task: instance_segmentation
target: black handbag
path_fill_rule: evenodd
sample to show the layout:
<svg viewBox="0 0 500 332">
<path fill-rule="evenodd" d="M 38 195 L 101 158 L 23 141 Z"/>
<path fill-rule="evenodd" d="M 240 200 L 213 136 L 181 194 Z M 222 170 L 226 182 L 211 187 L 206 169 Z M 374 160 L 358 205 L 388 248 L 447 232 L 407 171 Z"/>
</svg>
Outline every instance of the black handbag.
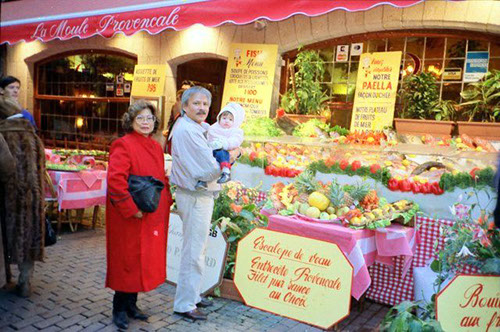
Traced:
<svg viewBox="0 0 500 332">
<path fill-rule="evenodd" d="M 151 176 L 145 176 L 129 175 L 128 182 L 128 189 L 136 206 L 143 212 L 151 213 L 155 212 L 158 207 L 161 195 L 161 192 L 164 188 L 164 183 L 161 181 Z"/>
<path fill-rule="evenodd" d="M 50 246 L 56 243 L 57 241 L 57 235 L 52 226 L 52 224 L 49 218 L 45 218 L 45 239 L 44 243 L 45 247 Z"/>
</svg>

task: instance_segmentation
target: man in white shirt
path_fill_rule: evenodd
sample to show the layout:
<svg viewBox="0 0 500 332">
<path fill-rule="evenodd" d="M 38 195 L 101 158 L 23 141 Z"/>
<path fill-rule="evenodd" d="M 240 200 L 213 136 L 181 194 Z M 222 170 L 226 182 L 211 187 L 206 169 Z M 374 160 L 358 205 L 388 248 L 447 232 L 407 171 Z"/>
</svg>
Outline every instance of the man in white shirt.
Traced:
<svg viewBox="0 0 500 332">
<path fill-rule="evenodd" d="M 208 115 L 211 99 L 211 93 L 203 87 L 195 86 L 185 91 L 182 96 L 182 107 L 181 116 L 174 125 L 171 134 L 171 152 L 173 160 L 170 181 L 177 186 L 176 195 L 177 210 L 183 222 L 183 241 L 180 268 L 174 304 L 174 313 L 195 320 L 205 320 L 208 316 L 197 308 L 211 306 L 211 301 L 200 298 L 201 280 L 205 265 L 205 249 L 208 238 L 214 204 L 214 197 L 221 188 L 215 181 L 220 175 L 220 167 L 215 159 L 206 139 L 206 133 L 209 126 L 205 121 Z M 200 192 L 195 190 L 195 186 L 198 180 L 207 181 L 209 190 Z M 234 162 L 234 155 L 239 153 L 239 150 L 231 153 Z"/>
</svg>

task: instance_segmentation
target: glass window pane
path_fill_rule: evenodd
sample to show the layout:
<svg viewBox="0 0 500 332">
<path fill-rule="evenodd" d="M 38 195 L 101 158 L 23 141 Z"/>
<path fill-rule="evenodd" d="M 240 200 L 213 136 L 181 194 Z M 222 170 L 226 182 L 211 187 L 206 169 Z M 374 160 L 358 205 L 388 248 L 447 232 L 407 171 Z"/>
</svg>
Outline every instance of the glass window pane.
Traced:
<svg viewBox="0 0 500 332">
<path fill-rule="evenodd" d="M 371 52 L 369 53 L 378 52 L 383 52 L 385 51 L 386 43 L 386 39 L 379 39 L 377 40 L 371 40 L 366 43 L 366 52 Z"/>
<path fill-rule="evenodd" d="M 347 84 L 332 84 L 332 97 L 331 101 L 336 102 L 344 102 L 346 101 L 347 89 Z"/>
<path fill-rule="evenodd" d="M 96 54 L 73 55 L 50 61 L 39 66 L 39 70 L 38 85 L 40 94 L 71 96 L 84 96 L 107 97 L 115 96 L 106 94 L 105 82 L 115 82 L 116 76 L 123 74 L 133 75 L 133 71 L 136 61 L 127 57 L 114 55 L 102 54 Z"/>
<path fill-rule="evenodd" d="M 460 72 L 460 79 L 458 76 L 454 78 L 453 77 L 447 80 L 454 80 L 458 81 L 462 80 L 463 74 L 464 62 L 466 61 L 463 59 L 454 59 L 452 60 L 446 60 L 445 63 L 445 71 L 450 70 L 455 70 L 457 73 Z"/>
<path fill-rule="evenodd" d="M 323 82 L 332 82 L 333 70 L 333 64 L 325 64 L 325 72 L 323 76 Z"/>
<path fill-rule="evenodd" d="M 461 83 L 444 83 L 443 86 L 442 95 L 441 99 L 444 100 L 452 100 L 457 102 L 461 102 L 460 101 Z"/>
<path fill-rule="evenodd" d="M 334 53 L 333 48 L 326 48 L 328 49 L 324 49 L 320 50 L 319 54 L 322 59 L 326 62 L 332 62 L 333 60 L 333 55 Z"/>
<path fill-rule="evenodd" d="M 356 88 L 355 84 L 349 84 L 347 87 L 347 102 L 352 102 L 354 101 L 354 97 L 355 89 Z"/>
<path fill-rule="evenodd" d="M 426 42 L 425 55 L 426 59 L 433 58 L 442 58 L 444 54 L 444 43 L 445 39 L 443 38 L 435 38 L 427 37 Z"/>
<path fill-rule="evenodd" d="M 441 80 L 442 70 L 442 64 L 443 64 L 442 60 L 426 60 L 425 63 L 424 67 L 424 71 L 427 72 L 432 73 L 436 78 L 439 82 Z"/>
<path fill-rule="evenodd" d="M 336 63 L 334 68 L 333 71 L 332 79 L 333 83 L 342 82 L 343 82 L 347 81 L 348 75 L 348 63 Z"/>
<path fill-rule="evenodd" d="M 405 38 L 392 38 L 388 39 L 388 46 L 387 50 L 390 51 L 404 51 L 404 48 Z"/>
<path fill-rule="evenodd" d="M 406 49 L 406 53 L 410 53 L 415 55 L 420 58 L 424 57 L 423 56 L 424 44 L 424 38 L 422 37 L 408 37 L 407 40 Z"/>
<path fill-rule="evenodd" d="M 487 41 L 469 40 L 468 51 L 488 51 L 488 43 Z"/>
<path fill-rule="evenodd" d="M 351 82 L 355 83 L 357 79 L 359 64 L 359 62 L 352 62 L 351 65 L 349 74 L 348 79 L 349 82 Z"/>
<path fill-rule="evenodd" d="M 447 38 L 447 46 L 446 57 L 449 58 L 461 58 L 465 57 L 466 44 L 466 40 L 464 39 Z"/>
</svg>

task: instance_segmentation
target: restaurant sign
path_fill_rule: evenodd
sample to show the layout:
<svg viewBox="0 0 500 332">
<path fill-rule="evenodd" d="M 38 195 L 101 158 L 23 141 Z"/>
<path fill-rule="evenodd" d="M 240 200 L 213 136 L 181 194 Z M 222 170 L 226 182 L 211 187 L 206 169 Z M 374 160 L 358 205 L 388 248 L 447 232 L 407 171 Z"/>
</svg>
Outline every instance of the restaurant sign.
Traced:
<svg viewBox="0 0 500 332">
<path fill-rule="evenodd" d="M 436 318 L 440 323 L 444 331 L 476 331 L 487 332 L 500 331 L 500 276 L 478 275 L 458 275 L 436 296 Z"/>
<path fill-rule="evenodd" d="M 247 118 L 258 117 L 268 117 L 270 109 L 275 71 L 278 46 L 269 44 L 231 44 L 228 60 L 222 102 L 222 107 L 231 102 L 240 103 L 245 110 Z"/>
<path fill-rule="evenodd" d="M 488 71 L 489 55 L 489 51 L 483 51 L 479 52 L 475 51 L 473 52 L 467 52 L 467 56 L 465 66 L 464 78 L 464 82 L 475 82 L 480 80 L 486 75 Z"/>
<path fill-rule="evenodd" d="M 132 96 L 151 97 L 158 97 L 164 95 L 164 90 L 166 71 L 166 65 L 136 65 L 134 69 L 134 75 L 131 94 Z"/>
<path fill-rule="evenodd" d="M 381 131 L 384 127 L 392 125 L 394 114 L 394 108 L 396 99 L 402 51 L 394 52 L 365 53 L 361 55 L 357 79 L 350 131 Z"/>
<path fill-rule="evenodd" d="M 246 305 L 287 317 L 326 329 L 330 327 L 349 315 L 353 272 L 353 267 L 336 244 L 297 236 L 260 228 L 256 228 L 238 243 L 234 279 L 235 285 L 242 296 Z"/>
</svg>

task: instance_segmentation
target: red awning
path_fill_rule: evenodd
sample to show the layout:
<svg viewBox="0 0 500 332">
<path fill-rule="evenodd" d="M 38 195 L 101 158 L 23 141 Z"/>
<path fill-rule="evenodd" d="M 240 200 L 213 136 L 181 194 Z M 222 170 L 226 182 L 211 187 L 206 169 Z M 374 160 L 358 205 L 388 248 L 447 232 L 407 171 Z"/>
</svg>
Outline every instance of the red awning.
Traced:
<svg viewBox="0 0 500 332">
<path fill-rule="evenodd" d="M 211 28 L 226 23 L 247 24 L 258 19 L 266 19 L 272 21 L 279 21 L 298 14 L 310 16 L 318 16 L 334 10 L 359 11 L 366 10 L 381 5 L 390 5 L 396 7 L 407 7 L 425 0 L 389 0 L 385 1 L 363 0 L 170 0 L 166 1 L 138 0 L 94 0 L 90 1 L 66 0 L 25 0 L 2 3 L 2 8 L 0 28 L 0 43 L 14 44 L 20 41 L 30 42 L 36 40 L 49 41 L 54 39 L 87 38 L 96 35 L 111 37 L 117 33 L 131 35 L 139 31 L 146 31 L 151 34 L 156 34 L 166 29 L 183 30 L 198 22 Z"/>
</svg>

